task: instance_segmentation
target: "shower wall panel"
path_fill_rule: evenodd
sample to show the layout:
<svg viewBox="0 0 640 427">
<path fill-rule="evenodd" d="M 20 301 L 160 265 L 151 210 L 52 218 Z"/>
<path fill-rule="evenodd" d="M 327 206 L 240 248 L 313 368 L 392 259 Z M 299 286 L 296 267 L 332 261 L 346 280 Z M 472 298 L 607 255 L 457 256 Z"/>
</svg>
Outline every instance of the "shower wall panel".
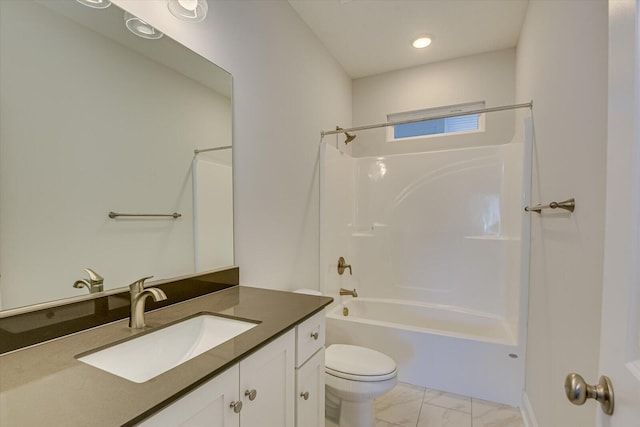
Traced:
<svg viewBox="0 0 640 427">
<path fill-rule="evenodd" d="M 357 285 L 362 293 L 370 297 L 409 300 L 440 304 L 468 311 L 506 317 L 514 312 L 506 308 L 517 306 L 518 292 L 506 288 L 518 289 L 520 254 L 520 212 L 522 188 L 522 143 L 485 147 L 355 159 L 355 204 L 350 225 L 350 253 Z"/>
<path fill-rule="evenodd" d="M 330 295 L 337 295 L 341 287 L 355 288 L 353 277 L 347 274 L 339 275 L 337 271 L 338 257 L 344 257 L 347 263 L 353 263 L 356 275 L 360 272 L 360 266 L 354 263 L 350 246 L 350 225 L 352 223 L 355 201 L 354 159 L 350 156 L 327 144 L 321 144 L 320 149 L 321 160 L 320 177 L 321 187 L 320 191 L 321 197 L 320 205 L 322 209 L 320 231 L 321 238 L 320 263 L 320 274 L 321 292 Z"/>
</svg>

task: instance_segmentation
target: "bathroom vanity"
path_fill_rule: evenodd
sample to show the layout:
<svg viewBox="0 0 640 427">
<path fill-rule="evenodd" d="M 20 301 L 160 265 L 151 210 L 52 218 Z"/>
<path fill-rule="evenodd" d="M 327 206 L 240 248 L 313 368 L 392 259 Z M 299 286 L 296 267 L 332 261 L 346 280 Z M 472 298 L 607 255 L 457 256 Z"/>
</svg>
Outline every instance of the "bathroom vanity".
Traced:
<svg viewBox="0 0 640 427">
<path fill-rule="evenodd" d="M 195 426 L 209 425 L 216 426 L 281 426 L 320 427 L 324 425 L 324 338 L 324 313 L 320 312 L 290 330 L 280 337 L 142 422 L 140 426 L 164 426 L 168 425 Z"/>
<path fill-rule="evenodd" d="M 4 354 L 0 358 L 0 425 L 130 426 L 179 425 L 244 426 L 280 427 L 297 425 L 307 427 L 324 425 L 324 307 L 331 302 L 332 298 L 238 286 L 228 288 L 146 313 L 147 330 L 131 330 L 126 319 Z M 77 356 L 146 334 L 162 326 L 183 320 L 198 313 L 208 313 L 253 321 L 257 326 L 146 382 L 136 383 L 78 361 Z"/>
</svg>

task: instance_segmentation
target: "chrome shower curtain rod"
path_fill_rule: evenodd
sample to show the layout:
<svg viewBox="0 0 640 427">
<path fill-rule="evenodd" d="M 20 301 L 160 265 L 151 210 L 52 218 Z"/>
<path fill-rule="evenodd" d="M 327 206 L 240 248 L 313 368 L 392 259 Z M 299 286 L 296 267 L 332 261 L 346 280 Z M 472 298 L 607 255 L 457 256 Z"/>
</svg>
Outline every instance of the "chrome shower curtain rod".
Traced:
<svg viewBox="0 0 640 427">
<path fill-rule="evenodd" d="M 386 127 L 401 124 L 405 124 L 438 119 L 485 113 L 501 111 L 522 108 L 528 108 L 532 109 L 533 105 L 533 100 L 528 103 L 502 106 L 468 111 L 451 113 L 423 118 L 398 121 L 372 125 L 363 126 L 327 131 L 321 131 L 321 136 L 350 132 Z"/>
</svg>

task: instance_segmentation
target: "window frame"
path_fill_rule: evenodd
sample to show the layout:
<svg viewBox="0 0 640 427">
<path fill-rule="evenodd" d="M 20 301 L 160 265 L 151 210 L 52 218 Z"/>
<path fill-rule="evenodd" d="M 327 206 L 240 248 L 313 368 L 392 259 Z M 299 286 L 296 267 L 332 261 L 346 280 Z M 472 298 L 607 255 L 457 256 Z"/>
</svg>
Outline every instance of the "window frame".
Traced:
<svg viewBox="0 0 640 427">
<path fill-rule="evenodd" d="M 424 119 L 426 122 L 429 118 L 456 112 L 461 112 L 481 110 L 486 108 L 486 101 L 473 102 L 436 107 L 410 111 L 387 114 L 387 123 L 416 119 Z M 395 135 L 395 125 L 387 126 L 386 137 L 387 142 L 413 141 L 418 140 L 460 135 L 464 134 L 481 133 L 485 132 L 485 113 L 478 113 L 478 129 L 452 132 L 447 132 L 396 138 Z"/>
</svg>

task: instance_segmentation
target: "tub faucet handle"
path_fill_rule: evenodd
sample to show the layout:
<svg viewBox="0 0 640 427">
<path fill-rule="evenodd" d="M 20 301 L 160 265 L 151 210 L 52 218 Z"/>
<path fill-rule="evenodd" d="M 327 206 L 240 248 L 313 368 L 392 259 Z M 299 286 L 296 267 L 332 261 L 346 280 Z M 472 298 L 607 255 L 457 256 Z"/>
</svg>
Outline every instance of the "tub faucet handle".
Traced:
<svg viewBox="0 0 640 427">
<path fill-rule="evenodd" d="M 352 268 L 350 264 L 346 264 L 344 257 L 339 257 L 337 269 L 339 275 L 342 275 L 347 268 L 349 269 L 349 274 L 352 275 Z"/>
</svg>

